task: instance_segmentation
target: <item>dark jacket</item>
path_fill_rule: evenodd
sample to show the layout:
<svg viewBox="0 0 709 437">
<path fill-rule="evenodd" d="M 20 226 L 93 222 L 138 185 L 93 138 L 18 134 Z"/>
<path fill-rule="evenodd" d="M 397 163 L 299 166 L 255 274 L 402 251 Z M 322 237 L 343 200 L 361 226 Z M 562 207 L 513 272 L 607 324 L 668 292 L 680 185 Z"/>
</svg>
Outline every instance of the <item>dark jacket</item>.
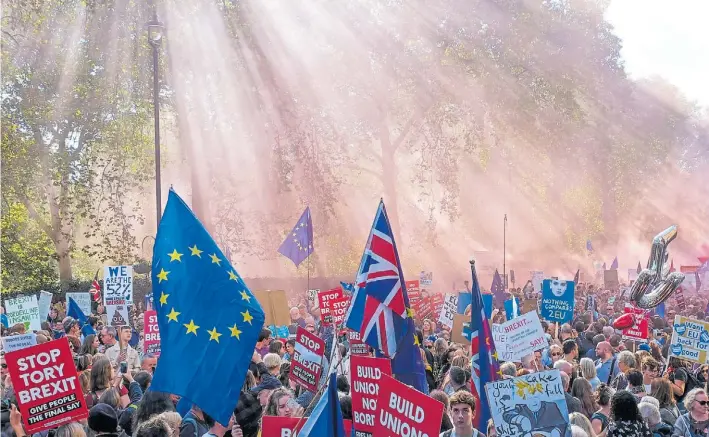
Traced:
<svg viewBox="0 0 709 437">
<path fill-rule="evenodd" d="M 565 393 L 565 397 L 569 414 L 576 412 L 578 413 L 582 413 L 582 406 L 581 401 L 577 398 L 573 396 L 568 393 Z"/>
<path fill-rule="evenodd" d="M 653 432 L 653 437 L 669 437 L 672 435 L 673 427 L 663 422 L 661 422 L 657 424 L 651 429 L 652 434 Z"/>
<path fill-rule="evenodd" d="M 278 378 L 274 376 L 269 373 L 265 373 L 261 375 L 261 382 L 256 386 L 251 389 L 251 393 L 257 394 L 264 390 L 271 390 L 282 387 L 282 384 Z"/>
</svg>

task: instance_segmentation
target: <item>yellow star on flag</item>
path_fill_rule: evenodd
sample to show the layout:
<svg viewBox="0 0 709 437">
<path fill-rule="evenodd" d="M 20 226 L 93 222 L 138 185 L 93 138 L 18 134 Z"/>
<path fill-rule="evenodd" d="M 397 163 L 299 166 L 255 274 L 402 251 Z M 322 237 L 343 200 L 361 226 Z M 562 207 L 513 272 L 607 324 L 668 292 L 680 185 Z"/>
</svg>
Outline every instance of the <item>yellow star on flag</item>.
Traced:
<svg viewBox="0 0 709 437">
<path fill-rule="evenodd" d="M 248 322 L 250 325 L 252 324 L 253 316 L 252 317 L 247 309 L 246 311 L 241 313 L 242 317 L 243 315 L 243 320 L 244 322 Z"/>
<path fill-rule="evenodd" d="M 177 316 L 181 314 L 180 312 L 176 312 L 174 308 L 172 308 L 171 312 L 167 315 L 168 321 L 173 321 L 177 322 Z"/>
<path fill-rule="evenodd" d="M 221 260 L 220 260 L 216 254 L 211 254 L 210 257 L 212 261 L 212 263 L 217 263 L 215 264 L 220 265 Z"/>
<path fill-rule="evenodd" d="M 495 351 L 492 356 L 497 360 L 499 359 L 498 357 L 498 353 Z"/>
<path fill-rule="evenodd" d="M 209 333 L 210 337 L 209 341 L 215 340 L 218 344 L 219 342 L 219 338 L 222 334 L 217 332 L 216 327 L 214 327 L 213 330 L 209 331 L 211 330 L 206 331 Z"/>
<path fill-rule="evenodd" d="M 231 332 L 231 336 L 237 338 L 237 340 L 240 340 L 240 335 L 242 331 L 239 330 L 236 324 L 234 324 L 234 326 L 229 328 L 229 329 Z"/>
<path fill-rule="evenodd" d="M 230 271 L 228 272 L 230 280 L 238 281 L 238 275 L 235 274 L 234 271 Z"/>
<path fill-rule="evenodd" d="M 173 252 L 168 254 L 169 257 L 170 255 L 170 262 L 175 261 L 181 262 L 181 257 L 183 254 L 177 252 L 175 248 L 173 251 Z"/>
<path fill-rule="evenodd" d="M 189 324 L 184 324 L 183 327 L 184 325 L 187 329 L 187 330 L 186 334 L 193 333 L 196 335 L 197 335 L 197 329 L 200 327 L 197 325 L 195 325 L 193 319 L 192 321 L 191 319 Z"/>
<path fill-rule="evenodd" d="M 167 277 L 170 272 L 165 270 L 161 268 L 161 271 L 156 275 L 159 280 L 159 284 L 160 283 L 164 280 L 167 281 L 168 279 L 168 277 Z"/>
<path fill-rule="evenodd" d="M 246 292 L 242 290 L 240 293 L 241 295 L 242 300 L 247 300 L 245 301 L 250 302 L 250 297 Z"/>
<path fill-rule="evenodd" d="M 195 244 L 193 247 L 189 247 L 190 252 L 191 250 L 191 255 L 194 256 L 199 256 L 197 257 L 201 258 L 201 253 L 204 251 L 199 250 Z"/>
<path fill-rule="evenodd" d="M 414 335 L 414 343 L 416 346 L 420 346 L 420 343 L 417 335 Z"/>
<path fill-rule="evenodd" d="M 161 295 L 159 300 L 161 305 L 165 305 L 167 303 L 167 299 L 169 296 L 169 294 L 165 294 L 164 292 L 161 292 Z"/>
<path fill-rule="evenodd" d="M 415 314 L 414 310 L 410 308 L 407 308 L 406 311 L 407 316 L 413 318 Z"/>
</svg>

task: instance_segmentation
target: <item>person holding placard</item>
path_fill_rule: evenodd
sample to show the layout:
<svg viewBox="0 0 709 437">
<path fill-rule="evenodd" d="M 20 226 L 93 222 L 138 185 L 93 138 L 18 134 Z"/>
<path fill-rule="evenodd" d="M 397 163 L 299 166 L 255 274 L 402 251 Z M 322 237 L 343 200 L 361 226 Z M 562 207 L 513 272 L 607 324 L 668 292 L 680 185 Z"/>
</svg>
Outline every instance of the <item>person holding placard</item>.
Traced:
<svg viewBox="0 0 709 437">
<path fill-rule="evenodd" d="M 106 357 L 111 361 L 114 366 L 117 366 L 126 361 L 128 370 L 135 371 L 139 371 L 141 367 L 138 353 L 129 344 L 132 334 L 130 326 L 122 326 L 120 329 L 119 340 L 115 345 L 107 349 L 105 353 Z"/>
</svg>

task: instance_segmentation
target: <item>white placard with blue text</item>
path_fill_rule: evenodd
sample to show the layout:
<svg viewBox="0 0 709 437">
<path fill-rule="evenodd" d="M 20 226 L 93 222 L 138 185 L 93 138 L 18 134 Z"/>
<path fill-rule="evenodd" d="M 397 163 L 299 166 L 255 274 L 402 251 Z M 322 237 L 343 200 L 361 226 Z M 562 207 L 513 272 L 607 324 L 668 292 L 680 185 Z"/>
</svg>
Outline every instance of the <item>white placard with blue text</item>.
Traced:
<svg viewBox="0 0 709 437">
<path fill-rule="evenodd" d="M 678 315 L 676 314 L 673 325 L 673 331 L 669 349 L 669 355 L 701 364 L 705 364 L 709 363 L 709 332 L 709 323 L 693 319 Z"/>
<path fill-rule="evenodd" d="M 91 297 L 90 293 L 86 292 L 73 293 L 68 292 L 66 293 L 67 303 L 68 306 L 68 299 L 71 298 L 74 300 L 85 316 L 89 316 L 91 313 Z"/>
<path fill-rule="evenodd" d="M 104 276 L 103 297 L 105 306 L 124 305 L 133 305 L 133 273 L 132 266 L 104 266 Z"/>
<path fill-rule="evenodd" d="M 540 309 L 541 318 L 547 321 L 565 323 L 571 322 L 573 318 L 574 306 L 575 284 L 573 281 L 568 281 L 556 279 L 545 279 L 542 284 L 542 299 Z"/>
</svg>

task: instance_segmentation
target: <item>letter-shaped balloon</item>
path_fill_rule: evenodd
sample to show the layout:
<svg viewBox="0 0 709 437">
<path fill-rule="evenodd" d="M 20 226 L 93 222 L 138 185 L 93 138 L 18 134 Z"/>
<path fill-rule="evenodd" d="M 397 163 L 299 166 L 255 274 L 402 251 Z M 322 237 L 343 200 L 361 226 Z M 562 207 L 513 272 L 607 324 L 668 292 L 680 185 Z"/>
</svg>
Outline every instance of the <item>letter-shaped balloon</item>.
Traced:
<svg viewBox="0 0 709 437">
<path fill-rule="evenodd" d="M 671 294 L 676 290 L 685 278 L 684 274 L 678 272 L 668 273 L 666 266 L 666 262 L 669 256 L 667 246 L 677 237 L 677 226 L 674 225 L 661 232 L 653 238 L 651 252 L 646 268 L 640 273 L 637 280 L 632 284 L 630 298 L 638 308 L 651 309 L 668 299 Z"/>
</svg>

